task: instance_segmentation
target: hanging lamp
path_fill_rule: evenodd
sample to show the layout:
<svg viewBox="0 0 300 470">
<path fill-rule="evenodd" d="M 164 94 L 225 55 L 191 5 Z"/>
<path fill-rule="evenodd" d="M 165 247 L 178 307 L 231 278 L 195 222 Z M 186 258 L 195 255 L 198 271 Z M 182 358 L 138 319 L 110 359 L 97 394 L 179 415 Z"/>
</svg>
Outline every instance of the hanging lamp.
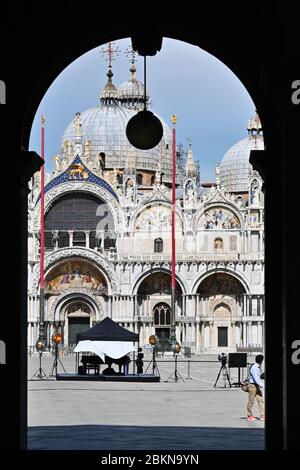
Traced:
<svg viewBox="0 0 300 470">
<path fill-rule="evenodd" d="M 131 118 L 127 124 L 126 131 L 126 135 L 131 145 L 139 149 L 144 150 L 148 150 L 154 147 L 159 143 L 162 138 L 163 134 L 163 127 L 160 120 L 154 115 L 151 111 L 147 110 L 146 104 L 147 100 L 146 93 L 146 56 L 144 56 L 144 109 Z"/>
</svg>

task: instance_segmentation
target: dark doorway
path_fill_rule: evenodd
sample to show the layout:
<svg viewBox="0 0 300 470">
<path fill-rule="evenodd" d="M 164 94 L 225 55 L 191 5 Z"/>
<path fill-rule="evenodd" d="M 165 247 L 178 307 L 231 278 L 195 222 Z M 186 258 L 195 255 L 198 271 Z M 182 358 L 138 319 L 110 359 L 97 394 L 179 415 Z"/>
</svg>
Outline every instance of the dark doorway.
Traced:
<svg viewBox="0 0 300 470">
<path fill-rule="evenodd" d="M 226 327 L 218 327 L 218 347 L 227 347 L 228 345 L 228 328 Z"/>
<path fill-rule="evenodd" d="M 68 321 L 69 323 L 69 330 L 68 335 L 69 333 L 69 345 L 72 345 L 76 344 L 76 335 L 88 329 L 90 325 L 90 318 L 88 317 L 69 317 Z"/>
</svg>

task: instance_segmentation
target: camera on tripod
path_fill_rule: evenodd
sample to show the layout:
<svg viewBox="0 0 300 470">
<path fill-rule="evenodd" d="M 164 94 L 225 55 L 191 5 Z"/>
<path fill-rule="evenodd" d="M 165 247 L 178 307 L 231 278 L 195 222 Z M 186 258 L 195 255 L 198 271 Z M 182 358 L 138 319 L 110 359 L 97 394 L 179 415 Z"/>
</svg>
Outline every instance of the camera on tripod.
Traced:
<svg viewBox="0 0 300 470">
<path fill-rule="evenodd" d="M 218 359 L 221 363 L 222 367 L 225 367 L 227 363 L 228 358 L 227 357 L 225 354 L 226 353 L 221 353 L 218 357 Z"/>
</svg>

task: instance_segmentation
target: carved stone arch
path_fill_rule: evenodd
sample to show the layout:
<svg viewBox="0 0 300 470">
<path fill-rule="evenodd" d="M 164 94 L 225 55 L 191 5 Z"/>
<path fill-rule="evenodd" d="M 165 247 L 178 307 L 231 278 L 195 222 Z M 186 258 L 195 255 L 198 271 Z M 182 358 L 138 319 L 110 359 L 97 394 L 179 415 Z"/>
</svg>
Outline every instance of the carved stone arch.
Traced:
<svg viewBox="0 0 300 470">
<path fill-rule="evenodd" d="M 185 199 L 187 188 L 188 185 L 193 187 L 194 194 L 194 198 L 195 198 L 196 186 L 195 180 L 193 178 L 189 178 L 185 180 L 183 184 L 183 194 Z"/>
<path fill-rule="evenodd" d="M 137 275 L 133 280 L 132 285 L 133 286 L 131 295 L 136 295 L 141 284 L 149 275 L 156 273 L 163 273 L 167 274 L 171 276 L 171 272 L 169 269 L 161 268 L 153 268 L 149 267 L 148 269 L 141 274 Z M 176 275 L 176 280 L 180 286 L 182 291 L 182 295 L 189 291 L 185 281 L 177 274 Z"/>
<path fill-rule="evenodd" d="M 238 210 L 236 206 L 231 203 L 227 202 L 217 201 L 212 201 L 204 206 L 200 207 L 196 212 L 193 219 L 193 231 L 195 231 L 200 228 L 198 226 L 199 221 L 201 218 L 206 212 L 215 208 L 220 208 L 228 211 L 232 213 L 237 219 L 239 223 L 240 227 L 238 230 L 243 230 L 244 228 L 244 218 L 242 213 Z"/>
<path fill-rule="evenodd" d="M 194 189 L 196 188 L 195 180 L 192 178 L 187 178 L 184 183 L 184 192 L 185 190 L 185 189 L 188 184 L 192 184 Z"/>
<path fill-rule="evenodd" d="M 71 192 L 83 192 L 97 196 L 107 204 L 111 212 L 116 230 L 124 225 L 125 221 L 118 201 L 110 192 L 94 183 L 78 181 L 73 180 L 54 187 L 45 194 L 45 214 L 47 213 L 53 203 L 62 196 Z M 33 219 L 33 230 L 38 232 L 40 225 L 40 217 L 41 201 L 39 200 L 35 207 Z"/>
<path fill-rule="evenodd" d="M 58 296 L 52 304 L 47 314 L 47 318 L 51 321 L 63 321 L 66 309 L 72 301 L 85 301 L 92 309 L 93 314 L 92 317 L 94 321 L 99 321 L 106 316 L 106 309 L 105 302 L 102 296 L 96 296 L 85 291 L 78 289 L 70 289 Z"/>
<path fill-rule="evenodd" d="M 49 274 L 50 270 L 66 259 L 71 258 L 78 258 L 87 261 L 89 261 L 99 269 L 103 275 L 106 281 L 108 295 L 117 294 L 120 288 L 119 280 L 115 271 L 107 260 L 100 254 L 93 250 L 82 247 L 71 247 L 69 248 L 64 248 L 53 251 L 49 255 L 45 257 L 45 276 Z M 37 264 L 32 277 L 32 291 L 37 293 L 39 285 L 40 273 L 40 269 L 39 264 Z"/>
<path fill-rule="evenodd" d="M 202 282 L 210 276 L 217 273 L 222 273 L 227 274 L 231 276 L 239 281 L 243 287 L 246 293 L 250 294 L 250 288 L 247 280 L 239 273 L 231 268 L 227 266 L 225 271 L 225 269 L 224 268 L 220 268 L 216 266 L 216 267 L 211 268 L 206 271 L 199 276 L 195 281 L 192 287 L 191 292 L 192 294 L 196 294 L 199 287 Z"/>
<path fill-rule="evenodd" d="M 253 183 L 257 183 L 259 187 L 259 189 L 260 191 L 263 183 L 261 177 L 257 174 L 253 174 L 250 179 L 249 182 L 250 189 L 252 187 Z"/>
<path fill-rule="evenodd" d="M 219 299 L 213 307 L 213 313 L 215 318 L 230 319 L 232 315 L 232 306 L 229 305 L 229 302 L 220 302 Z M 219 309 L 222 313 L 221 315 L 217 315 L 217 313 L 216 313 Z"/>
<path fill-rule="evenodd" d="M 146 201 L 141 204 L 136 210 L 131 218 L 130 225 L 130 230 L 134 230 L 135 229 L 135 225 L 140 215 L 144 212 L 151 208 L 153 208 L 161 206 L 168 209 L 172 210 L 172 203 L 165 200 L 155 200 L 153 201 Z M 179 218 L 181 223 L 182 229 L 183 231 L 184 225 L 184 220 L 182 212 L 180 207 L 176 206 L 175 211 Z"/>
</svg>

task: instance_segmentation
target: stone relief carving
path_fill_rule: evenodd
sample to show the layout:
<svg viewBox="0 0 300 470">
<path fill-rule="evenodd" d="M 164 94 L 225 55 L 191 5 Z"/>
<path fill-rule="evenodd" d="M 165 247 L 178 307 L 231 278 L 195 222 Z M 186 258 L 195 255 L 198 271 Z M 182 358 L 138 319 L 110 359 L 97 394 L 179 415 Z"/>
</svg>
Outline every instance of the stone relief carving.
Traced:
<svg viewBox="0 0 300 470">
<path fill-rule="evenodd" d="M 104 313 L 102 298 L 98 296 L 88 293 L 83 289 L 69 289 L 68 291 L 60 295 L 55 297 L 52 301 L 47 303 L 48 308 L 46 314 L 48 322 L 49 321 L 61 320 L 59 321 L 65 320 L 62 318 L 55 318 L 55 315 L 58 304 L 62 302 L 65 299 L 71 298 L 73 296 L 78 298 L 81 294 L 83 298 L 88 298 L 92 304 L 96 304 L 99 312 L 100 316 Z"/>
<path fill-rule="evenodd" d="M 171 230 L 171 224 L 172 216 L 171 209 L 166 207 L 158 206 L 152 206 L 141 213 L 137 218 L 135 224 L 135 231 L 167 231 Z M 175 225 L 177 230 L 180 230 L 182 227 L 182 223 L 177 213 L 175 219 Z"/>
</svg>

